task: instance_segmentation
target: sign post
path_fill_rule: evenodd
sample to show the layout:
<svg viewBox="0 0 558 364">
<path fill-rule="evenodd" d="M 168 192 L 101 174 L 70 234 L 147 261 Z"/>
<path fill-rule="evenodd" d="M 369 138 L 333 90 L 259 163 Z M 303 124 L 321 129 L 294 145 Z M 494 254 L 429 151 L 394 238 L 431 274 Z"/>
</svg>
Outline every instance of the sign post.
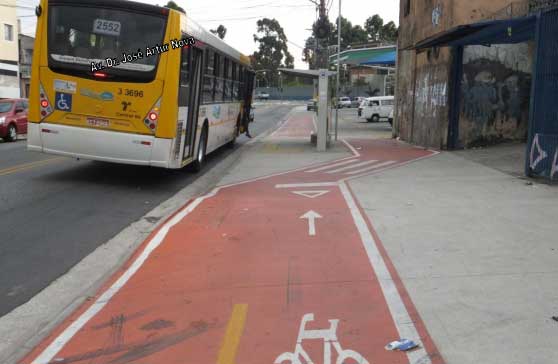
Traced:
<svg viewBox="0 0 558 364">
<path fill-rule="evenodd" d="M 319 69 L 318 92 L 318 104 L 317 147 L 317 151 L 326 151 L 327 147 L 328 131 L 328 86 L 329 74 L 328 70 L 324 69 Z"/>
</svg>

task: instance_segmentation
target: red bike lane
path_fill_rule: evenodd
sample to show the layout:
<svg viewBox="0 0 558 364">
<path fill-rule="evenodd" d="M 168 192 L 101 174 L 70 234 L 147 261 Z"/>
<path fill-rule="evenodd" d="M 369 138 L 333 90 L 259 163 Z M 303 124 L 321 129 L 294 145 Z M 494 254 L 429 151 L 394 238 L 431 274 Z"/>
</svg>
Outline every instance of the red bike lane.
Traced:
<svg viewBox="0 0 558 364">
<path fill-rule="evenodd" d="M 192 202 L 164 224 L 105 286 L 93 300 L 79 309 L 24 359 L 23 363 L 149 364 L 153 363 L 232 364 L 290 363 L 341 364 L 404 363 L 421 364 L 442 362 L 377 236 L 356 202 L 346 180 L 430 156 L 432 152 L 415 148 L 390 140 L 355 140 L 347 143 L 355 155 L 351 157 L 286 173 L 222 187 Z M 412 339 L 421 344 L 419 348 L 409 353 L 386 351 L 384 345 L 401 337 Z M 293 119 L 282 127 L 306 130 L 307 118 Z"/>
</svg>

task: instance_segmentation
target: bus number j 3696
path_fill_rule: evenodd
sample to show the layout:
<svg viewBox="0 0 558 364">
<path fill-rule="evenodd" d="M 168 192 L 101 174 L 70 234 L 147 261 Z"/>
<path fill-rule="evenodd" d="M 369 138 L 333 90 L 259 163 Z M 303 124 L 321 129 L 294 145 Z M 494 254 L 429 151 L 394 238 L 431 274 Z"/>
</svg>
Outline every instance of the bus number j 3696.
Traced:
<svg viewBox="0 0 558 364">
<path fill-rule="evenodd" d="M 124 89 L 120 88 L 118 90 L 118 95 L 122 95 L 132 97 L 143 97 L 143 90 Z"/>
</svg>

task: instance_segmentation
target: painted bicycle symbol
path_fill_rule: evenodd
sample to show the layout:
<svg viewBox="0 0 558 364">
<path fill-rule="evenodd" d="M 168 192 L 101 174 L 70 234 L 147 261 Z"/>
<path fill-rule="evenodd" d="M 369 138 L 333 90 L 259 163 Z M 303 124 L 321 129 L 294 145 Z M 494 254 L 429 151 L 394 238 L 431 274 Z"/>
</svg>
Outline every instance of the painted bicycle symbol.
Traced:
<svg viewBox="0 0 558 364">
<path fill-rule="evenodd" d="M 314 320 L 314 313 L 308 313 L 303 316 L 300 326 L 297 341 L 294 352 L 285 352 L 278 356 L 273 364 L 282 364 L 288 362 L 292 364 L 314 364 L 302 346 L 302 340 L 321 339 L 324 341 L 324 364 L 331 364 L 332 354 L 332 347 L 334 348 L 338 356 L 334 364 L 369 364 L 369 362 L 360 354 L 352 350 L 344 350 L 339 343 L 336 333 L 339 321 L 338 319 L 332 319 L 328 320 L 330 324 L 329 329 L 309 330 L 305 329 L 307 323 Z M 349 358 L 350 360 L 346 362 Z"/>
</svg>

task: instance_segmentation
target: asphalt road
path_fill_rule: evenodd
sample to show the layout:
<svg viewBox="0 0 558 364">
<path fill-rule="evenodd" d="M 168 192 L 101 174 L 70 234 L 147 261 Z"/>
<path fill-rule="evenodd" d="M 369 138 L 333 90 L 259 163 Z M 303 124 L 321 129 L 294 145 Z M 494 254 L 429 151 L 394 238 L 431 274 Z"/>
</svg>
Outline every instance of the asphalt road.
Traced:
<svg viewBox="0 0 558 364">
<path fill-rule="evenodd" d="M 207 158 L 207 164 L 202 172 L 195 174 L 188 169 L 172 170 L 70 159 L 26 151 L 26 142 L 22 140 L 14 143 L 0 142 L 0 317 L 27 301 L 99 246 L 110 239 L 131 223 L 135 221 L 209 170 L 229 152 L 226 148 L 215 152 Z M 269 102 L 264 105 L 258 105 L 255 111 L 255 121 L 250 128 L 253 137 L 274 126 L 292 109 L 292 105 Z M 248 140 L 244 135 L 237 140 L 237 148 Z"/>
</svg>

